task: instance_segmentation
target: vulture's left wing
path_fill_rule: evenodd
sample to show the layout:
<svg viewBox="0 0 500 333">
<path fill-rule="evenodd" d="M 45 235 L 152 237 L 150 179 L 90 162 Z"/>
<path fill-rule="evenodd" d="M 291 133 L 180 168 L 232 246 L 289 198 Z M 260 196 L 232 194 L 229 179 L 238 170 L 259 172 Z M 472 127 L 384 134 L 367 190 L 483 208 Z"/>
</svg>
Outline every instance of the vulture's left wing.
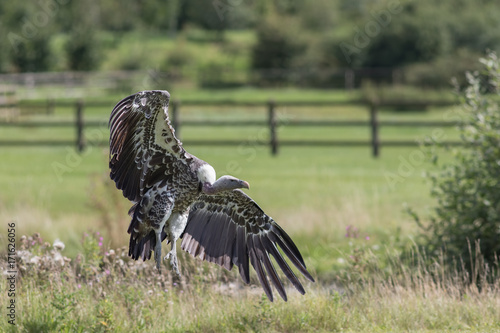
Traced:
<svg viewBox="0 0 500 333">
<path fill-rule="evenodd" d="M 171 178 L 176 171 L 175 166 L 177 162 L 187 160 L 187 155 L 181 143 L 176 137 L 168 116 L 169 93 L 165 91 L 143 91 L 127 97 L 118 103 L 112 111 L 109 123 L 110 129 L 110 155 L 109 166 L 111 170 L 110 177 L 116 182 L 116 186 L 123 191 L 123 195 L 132 201 L 138 202 L 146 190 L 158 182 Z"/>
<path fill-rule="evenodd" d="M 242 190 L 234 190 L 215 195 L 201 195 L 191 208 L 181 247 L 192 255 L 224 267 L 230 271 L 234 264 L 238 266 L 239 272 L 245 283 L 249 283 L 249 261 L 256 271 L 259 280 L 268 297 L 272 301 L 273 297 L 267 274 L 283 300 L 288 299 L 283 285 L 270 258 L 272 256 L 285 275 L 302 295 L 305 291 L 298 279 L 281 254 L 279 248 L 302 274 L 311 281 L 315 281 L 308 271 L 301 255 L 295 244 L 282 228 L 270 217 L 248 196 Z"/>
</svg>

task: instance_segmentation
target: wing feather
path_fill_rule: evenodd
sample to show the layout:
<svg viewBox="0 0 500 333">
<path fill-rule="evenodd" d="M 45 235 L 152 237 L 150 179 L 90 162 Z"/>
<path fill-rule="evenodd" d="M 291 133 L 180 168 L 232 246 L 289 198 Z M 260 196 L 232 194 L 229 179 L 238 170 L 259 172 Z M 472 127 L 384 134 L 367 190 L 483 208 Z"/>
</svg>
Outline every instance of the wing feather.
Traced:
<svg viewBox="0 0 500 333">
<path fill-rule="evenodd" d="M 263 269 L 261 261 L 257 258 L 256 249 L 253 242 L 253 237 L 247 237 L 247 241 L 249 252 L 250 262 L 256 271 L 258 279 L 262 286 L 267 296 L 272 303 L 273 300 L 273 296 L 271 288 L 264 270 Z"/>
<path fill-rule="evenodd" d="M 171 126 L 168 114 L 169 94 L 165 91 L 143 91 L 127 97 L 117 103 L 111 114 L 109 123 L 110 131 L 110 153 L 109 166 L 111 170 L 110 177 L 115 181 L 117 188 L 122 190 L 125 197 L 132 201 L 138 202 L 147 188 L 153 185 L 162 177 L 166 177 L 174 171 L 173 164 L 185 160 L 186 154 L 181 142 L 175 137 L 175 131 Z"/>
<path fill-rule="evenodd" d="M 270 281 L 285 301 L 287 298 L 284 286 L 271 259 L 271 255 L 286 277 L 300 293 L 305 294 L 304 288 L 282 255 L 279 248 L 294 266 L 310 281 L 314 281 L 307 269 L 300 252 L 292 240 L 286 233 L 272 218 L 265 214 L 255 202 L 241 190 L 234 190 L 215 195 L 200 195 L 197 201 L 192 205 L 183 237 L 181 248 L 192 255 L 224 267 L 229 270 L 236 264 L 243 282 L 249 283 L 249 262 L 253 267 L 257 274 L 258 279 L 269 299 L 273 299 Z"/>
</svg>

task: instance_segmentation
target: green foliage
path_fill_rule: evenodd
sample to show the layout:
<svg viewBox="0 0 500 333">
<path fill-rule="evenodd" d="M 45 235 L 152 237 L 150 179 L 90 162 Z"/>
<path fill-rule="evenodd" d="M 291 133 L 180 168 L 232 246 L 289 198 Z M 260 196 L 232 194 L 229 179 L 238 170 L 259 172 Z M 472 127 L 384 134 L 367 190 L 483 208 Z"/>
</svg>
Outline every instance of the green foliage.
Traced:
<svg viewBox="0 0 500 333">
<path fill-rule="evenodd" d="M 292 68 L 293 60 L 304 51 L 304 43 L 301 39 L 300 30 L 297 20 L 291 17 L 274 14 L 269 16 L 258 25 L 257 32 L 257 42 L 252 51 L 251 69 L 264 70 L 259 80 L 265 83 L 273 83 L 287 81 L 284 70 L 288 70 Z M 273 70 L 278 71 L 275 73 L 269 73 Z"/>
<path fill-rule="evenodd" d="M 78 30 L 76 29 L 71 32 L 65 45 L 65 50 L 67 54 L 68 64 L 68 70 L 86 71 L 98 68 L 99 58 L 97 53 L 98 51 L 98 43 L 95 37 L 95 32 L 89 27 Z"/>
<path fill-rule="evenodd" d="M 0 49 L 0 72 L 22 72 L 31 71 L 149 69 L 168 68 L 173 77 L 206 87 L 232 87 L 244 84 L 289 84 L 313 87 L 344 87 L 344 78 L 339 71 L 346 67 L 356 68 L 377 67 L 387 69 L 401 67 L 407 75 L 398 76 L 397 81 L 421 86 L 436 87 L 448 85 L 449 76 L 465 70 L 473 70 L 469 58 L 484 53 L 485 49 L 500 50 L 500 8 L 493 1 L 483 0 L 443 1 L 438 4 L 429 0 L 406 2 L 388 0 L 372 1 L 342 1 L 287 0 L 283 1 L 206 0 L 144 0 L 140 2 L 109 0 L 56 1 L 48 0 L 25 4 L 0 2 L 0 41 L 5 47 Z M 219 45 L 228 43 L 232 49 L 239 49 L 237 64 L 220 59 L 205 61 L 206 55 L 214 49 L 220 48 L 219 58 L 225 58 L 225 49 Z M 379 81 L 392 82 L 392 76 L 357 72 L 354 85 L 358 87 L 365 76 Z M 113 36 L 115 43 L 111 45 L 102 42 L 109 36 Z M 190 74 L 179 74 L 185 70 L 178 67 L 189 67 Z M 62 39 L 68 39 L 64 45 L 58 42 Z M 237 37 L 228 41 L 230 33 Z M 189 47 L 182 47 L 187 41 Z"/>
<path fill-rule="evenodd" d="M 438 200 L 429 224 L 423 232 L 423 243 L 430 254 L 435 255 L 444 250 L 450 259 L 462 260 L 469 271 L 474 272 L 474 255 L 480 252 L 486 262 L 492 266 L 498 264 L 498 256 L 500 252 L 500 193 L 499 188 L 500 162 L 500 111 L 498 101 L 492 91 L 498 96 L 500 80 L 499 62 L 495 54 L 491 53 L 486 59 L 480 59 L 485 69 L 481 74 L 477 72 L 467 74 L 468 85 L 462 95 L 462 110 L 459 114 L 461 138 L 466 147 L 455 152 L 454 162 L 443 164 L 441 172 L 431 176 L 432 184 L 432 195 Z M 417 215 L 414 214 L 417 222 L 423 227 Z M 437 154 L 433 157 L 437 162 Z M 435 143 L 433 148 L 440 144 Z"/>
<path fill-rule="evenodd" d="M 428 62 L 419 62 L 406 66 L 405 73 L 404 82 L 410 85 L 419 87 L 434 88 L 449 86 L 451 82 L 450 78 L 457 78 L 457 82 L 460 86 L 464 86 L 466 83 L 463 73 L 470 71 L 478 70 L 479 68 L 477 61 L 479 54 L 466 49 L 459 49 L 453 55 L 440 56 L 433 60 Z"/>
<path fill-rule="evenodd" d="M 49 70 L 50 66 L 50 55 L 51 57 L 49 46 L 50 36 L 45 34 L 41 34 L 35 37 L 27 39 L 22 37 L 10 51 L 10 59 L 11 65 L 16 71 L 23 72 L 36 72 Z"/>
</svg>

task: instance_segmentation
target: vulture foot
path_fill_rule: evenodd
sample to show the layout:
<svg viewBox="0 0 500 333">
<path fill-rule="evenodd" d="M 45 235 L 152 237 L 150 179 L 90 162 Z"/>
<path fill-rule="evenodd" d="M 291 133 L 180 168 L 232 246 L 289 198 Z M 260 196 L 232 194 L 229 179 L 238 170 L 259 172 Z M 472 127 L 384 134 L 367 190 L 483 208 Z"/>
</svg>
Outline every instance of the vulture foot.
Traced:
<svg viewBox="0 0 500 333">
<path fill-rule="evenodd" d="M 176 274 L 176 275 L 180 276 L 180 272 L 178 268 L 178 264 L 176 250 L 175 243 L 173 243 L 172 250 L 169 252 L 167 254 L 164 258 L 166 260 L 170 258 L 170 264 L 172 268 L 172 269 Z"/>
</svg>

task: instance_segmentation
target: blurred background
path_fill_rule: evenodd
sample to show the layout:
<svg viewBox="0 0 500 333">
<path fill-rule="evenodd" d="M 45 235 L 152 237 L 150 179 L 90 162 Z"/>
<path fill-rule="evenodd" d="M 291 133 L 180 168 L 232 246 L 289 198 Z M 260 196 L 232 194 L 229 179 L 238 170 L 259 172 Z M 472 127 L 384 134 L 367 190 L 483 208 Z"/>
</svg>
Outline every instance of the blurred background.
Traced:
<svg viewBox="0 0 500 333">
<path fill-rule="evenodd" d="M 57 83 L 74 85 L 90 79 L 96 95 L 110 88 L 127 91 L 144 84 L 144 74 L 133 75 L 146 70 L 157 85 L 169 88 L 181 84 L 192 88 L 267 87 L 271 86 L 340 89 L 356 89 L 368 81 L 393 85 L 406 85 L 422 88 L 436 88 L 449 87 L 450 78 L 477 67 L 476 59 L 488 49 L 500 49 L 500 8 L 495 1 L 447 0 L 437 4 L 433 1 L 303 0 L 236 0 L 102 1 L 86 0 L 75 2 L 63 0 L 43 0 L 38 2 L 20 3 L 0 2 L 0 74 L 57 72 L 51 75 L 1 76 L 1 83 L 25 84 L 31 87 Z M 91 72 L 95 75 L 79 75 L 64 72 Z M 109 72 L 102 77 L 95 72 Z"/>
<path fill-rule="evenodd" d="M 4 219 L 19 219 L 22 233 L 58 229 L 49 239 L 66 236 L 70 252 L 77 253 L 81 231 L 100 227 L 113 246 L 126 243 L 127 203 L 109 180 L 107 168 L 108 137 L 107 120 L 112 107 L 123 97 L 144 89 L 167 89 L 172 94 L 171 117 L 186 148 L 216 166 L 219 174 L 231 173 L 263 188 L 252 193 L 291 229 L 302 230 L 301 219 L 307 220 L 311 237 L 321 235 L 325 255 L 335 242 L 345 241 L 344 229 L 352 224 L 384 242 L 396 232 L 408 237 L 417 229 L 404 209 L 406 204 L 426 212 L 434 202 L 421 175 L 430 169 L 418 144 L 429 138 L 456 143 L 460 136 L 454 125 L 465 116 L 452 92 L 451 78 L 459 91 L 466 83 L 464 72 L 479 68 L 478 58 L 491 50 L 500 50 L 500 8 L 495 1 L 379 1 L 245 0 L 93 1 L 42 0 L 28 3 L 0 1 L 0 105 L 1 185 L 0 202 Z M 330 257 L 326 266 L 319 262 L 317 269 L 327 272 L 337 263 Z"/>
<path fill-rule="evenodd" d="M 14 224 L 17 249 L 27 250 L 17 260 L 22 278 L 18 304 L 27 332 L 51 331 L 47 327 L 108 332 L 125 322 L 126 331 L 236 331 L 388 331 L 466 330 L 486 327 L 498 332 L 500 205 L 498 179 L 500 164 L 499 62 L 494 52 L 500 52 L 500 7 L 497 0 L 183 0 L 58 0 L 12 1 L 0 0 L 0 222 L 0 267 L 7 268 L 7 223 Z M 153 266 L 130 263 L 127 253 L 130 204 L 109 178 L 108 119 L 114 104 L 129 95 L 150 88 L 170 91 L 169 115 L 186 150 L 213 165 L 218 175 L 231 174 L 252 184 L 247 193 L 292 236 L 317 284 L 306 284 L 306 299 L 293 294 L 288 304 L 269 304 L 249 287 L 227 291 L 228 281 L 239 281 L 238 273 L 204 265 L 184 253 L 179 263 L 185 279 L 182 289 L 150 279 L 170 278 L 170 271 L 152 275 Z"/>
</svg>

